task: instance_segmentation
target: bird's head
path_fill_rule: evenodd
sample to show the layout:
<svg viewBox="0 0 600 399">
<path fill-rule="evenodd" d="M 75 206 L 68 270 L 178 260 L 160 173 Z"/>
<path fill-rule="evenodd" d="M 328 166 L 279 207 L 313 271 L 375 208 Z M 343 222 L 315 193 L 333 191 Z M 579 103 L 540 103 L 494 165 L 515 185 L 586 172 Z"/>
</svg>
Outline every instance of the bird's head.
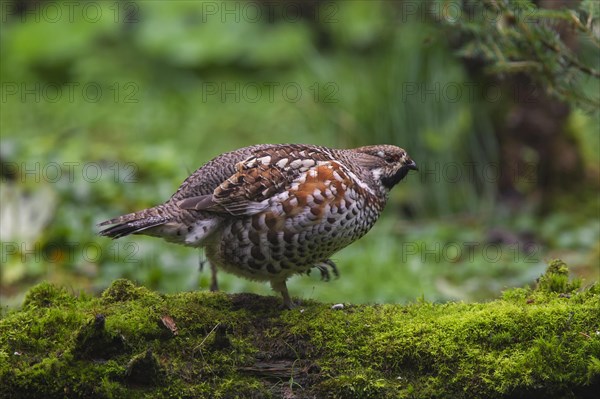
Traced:
<svg viewBox="0 0 600 399">
<path fill-rule="evenodd" d="M 416 163 L 410 157 L 405 150 L 399 147 L 391 145 L 374 145 L 370 146 L 360 147 L 352 150 L 357 153 L 370 155 L 367 157 L 363 156 L 359 157 L 359 163 L 371 171 L 375 180 L 380 182 L 383 187 L 389 190 L 403 179 L 407 175 L 410 170 L 418 170 Z"/>
</svg>

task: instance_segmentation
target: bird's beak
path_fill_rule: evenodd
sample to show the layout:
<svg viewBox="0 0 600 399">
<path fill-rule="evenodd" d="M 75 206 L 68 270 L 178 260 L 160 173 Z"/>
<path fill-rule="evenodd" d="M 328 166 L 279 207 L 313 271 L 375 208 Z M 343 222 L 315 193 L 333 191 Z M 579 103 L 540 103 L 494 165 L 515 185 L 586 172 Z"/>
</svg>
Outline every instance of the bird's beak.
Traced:
<svg viewBox="0 0 600 399">
<path fill-rule="evenodd" d="M 410 160 L 410 162 L 404 165 L 407 169 L 412 170 L 418 171 L 418 168 L 416 163 L 412 160 Z"/>
</svg>

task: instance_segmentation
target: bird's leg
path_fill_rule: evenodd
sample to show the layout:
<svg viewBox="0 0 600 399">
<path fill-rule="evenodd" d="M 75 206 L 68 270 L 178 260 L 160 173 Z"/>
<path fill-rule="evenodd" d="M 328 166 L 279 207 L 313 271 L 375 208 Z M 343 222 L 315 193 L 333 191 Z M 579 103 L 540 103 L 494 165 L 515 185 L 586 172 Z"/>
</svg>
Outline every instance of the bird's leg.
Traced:
<svg viewBox="0 0 600 399">
<path fill-rule="evenodd" d="M 321 274 L 321 279 L 325 281 L 329 281 L 330 277 L 329 268 L 331 268 L 331 270 L 337 279 L 338 276 L 339 278 L 339 273 L 336 264 L 330 259 L 326 259 L 326 260 L 314 266 L 318 268 Z"/>
<path fill-rule="evenodd" d="M 212 262 L 210 263 L 211 269 L 211 280 L 210 291 L 215 292 L 219 290 L 218 288 L 217 273 L 217 269 L 216 265 Z"/>
<path fill-rule="evenodd" d="M 283 307 L 287 309 L 291 309 L 295 306 L 294 305 L 289 295 L 285 280 L 271 280 L 271 286 L 274 291 L 280 292 L 283 298 Z"/>
<path fill-rule="evenodd" d="M 199 269 L 198 269 L 201 273 L 203 270 L 205 265 L 208 261 L 204 255 L 204 254 L 201 249 L 199 253 L 199 265 L 198 263 Z"/>
<path fill-rule="evenodd" d="M 205 257 L 203 252 L 201 250 L 199 258 L 199 271 L 203 271 L 204 267 L 207 262 L 210 264 L 211 274 L 211 280 L 210 291 L 214 292 L 218 291 L 217 270 L 217 269 L 213 262 L 211 262 Z"/>
</svg>

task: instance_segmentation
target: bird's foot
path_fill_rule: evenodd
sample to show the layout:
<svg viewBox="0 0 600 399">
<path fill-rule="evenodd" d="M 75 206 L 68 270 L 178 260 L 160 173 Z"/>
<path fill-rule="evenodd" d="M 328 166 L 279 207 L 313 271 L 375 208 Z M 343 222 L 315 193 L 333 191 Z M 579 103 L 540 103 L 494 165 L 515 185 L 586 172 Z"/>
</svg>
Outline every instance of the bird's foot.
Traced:
<svg viewBox="0 0 600 399">
<path fill-rule="evenodd" d="M 280 309 L 283 310 L 292 310 L 298 306 L 299 305 L 290 300 L 287 304 L 285 301 L 280 305 Z"/>
<path fill-rule="evenodd" d="M 320 271 L 321 275 L 321 280 L 328 281 L 329 281 L 331 276 L 330 273 L 330 268 L 334 275 L 337 279 L 339 277 L 339 273 L 336 264 L 330 259 L 328 259 L 324 261 L 315 265 L 314 267 L 318 269 Z M 310 268 L 307 273 L 310 274 Z"/>
</svg>

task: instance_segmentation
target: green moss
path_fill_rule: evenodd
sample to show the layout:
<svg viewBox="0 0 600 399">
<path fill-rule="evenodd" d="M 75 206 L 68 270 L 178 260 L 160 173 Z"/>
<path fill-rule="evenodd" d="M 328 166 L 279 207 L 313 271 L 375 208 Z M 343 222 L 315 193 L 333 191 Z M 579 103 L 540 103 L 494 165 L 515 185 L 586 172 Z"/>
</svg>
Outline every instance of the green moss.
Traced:
<svg viewBox="0 0 600 399">
<path fill-rule="evenodd" d="M 163 296 L 125 280 L 118 280 L 98 298 L 73 297 L 64 290 L 45 284 L 32 288 L 22 309 L 6 314 L 0 321 L 0 397 L 208 397 L 223 398 L 246 397 L 371 397 L 375 398 L 478 397 L 591 397 L 600 387 L 600 294 L 597 284 L 579 291 L 569 279 L 563 263 L 553 262 L 534 288 L 520 288 L 504 292 L 501 299 L 487 303 L 456 303 L 434 304 L 422 301 L 408 305 L 345 306 L 343 310 L 334 310 L 328 305 L 307 301 L 292 311 L 280 311 L 280 298 L 254 295 L 194 292 Z M 556 276 L 568 278 L 559 283 Z"/>
<path fill-rule="evenodd" d="M 152 352 L 150 348 L 143 353 L 132 358 L 127 365 L 127 366 L 124 378 L 127 383 L 131 384 L 151 386 L 155 386 L 164 381 L 164 373 L 160 364 L 156 357 Z"/>
<path fill-rule="evenodd" d="M 126 279 L 117 279 L 101 294 L 102 302 L 107 304 L 119 302 L 123 302 L 135 300 L 139 300 L 143 298 L 153 297 L 158 295 L 143 287 L 138 287 L 132 282 Z"/>
<path fill-rule="evenodd" d="M 397 387 L 382 375 L 367 371 L 368 372 L 349 373 L 336 376 L 326 379 L 317 387 L 317 391 L 322 397 L 337 398 L 343 399 L 346 398 L 371 398 L 376 399 L 393 398 L 397 397 Z"/>
<path fill-rule="evenodd" d="M 545 274 L 538 279 L 538 284 L 536 290 L 547 292 L 552 292 L 562 294 L 569 294 L 575 291 L 581 287 L 581 280 L 577 279 L 569 282 L 569 273 L 567 265 L 561 259 L 555 259 L 550 262 L 548 266 Z"/>
<path fill-rule="evenodd" d="M 75 301 L 75 298 L 67 292 L 64 288 L 60 288 L 46 282 L 44 282 L 36 286 L 29 290 L 25 297 L 23 305 L 24 308 L 37 307 L 53 307 L 71 304 Z"/>
<path fill-rule="evenodd" d="M 124 338 L 119 334 L 111 333 L 106 330 L 105 325 L 106 316 L 98 314 L 78 331 L 75 340 L 73 351 L 75 358 L 79 359 L 98 360 L 103 360 L 108 359 L 124 352 L 126 347 Z"/>
</svg>

